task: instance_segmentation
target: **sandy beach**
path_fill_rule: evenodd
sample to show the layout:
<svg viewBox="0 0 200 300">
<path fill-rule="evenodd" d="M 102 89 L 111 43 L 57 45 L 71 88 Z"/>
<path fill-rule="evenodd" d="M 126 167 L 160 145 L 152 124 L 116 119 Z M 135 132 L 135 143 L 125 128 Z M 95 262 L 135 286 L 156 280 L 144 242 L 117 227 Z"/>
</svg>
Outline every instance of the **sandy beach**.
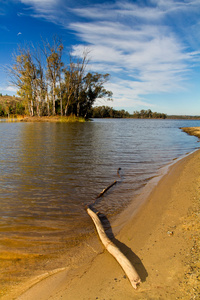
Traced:
<svg viewBox="0 0 200 300">
<path fill-rule="evenodd" d="M 133 264 L 141 278 L 142 282 L 137 290 L 134 290 L 124 272 L 116 261 L 103 247 L 97 235 L 87 242 L 87 247 L 78 250 L 81 255 L 78 260 L 74 259 L 70 269 L 62 265 L 60 270 L 50 273 L 45 273 L 40 277 L 34 279 L 14 289 L 11 294 L 4 296 L 3 300 L 11 299 L 28 300 L 64 299 L 68 300 L 93 299 L 109 300 L 130 299 L 199 299 L 200 295 L 198 274 L 199 262 L 199 230 L 200 174 L 200 149 L 172 165 L 167 172 L 149 193 L 147 199 L 136 215 L 131 216 L 131 206 L 128 214 L 126 211 L 122 217 L 127 222 L 115 237 L 114 242 Z M 146 198 L 145 189 L 140 196 Z"/>
</svg>

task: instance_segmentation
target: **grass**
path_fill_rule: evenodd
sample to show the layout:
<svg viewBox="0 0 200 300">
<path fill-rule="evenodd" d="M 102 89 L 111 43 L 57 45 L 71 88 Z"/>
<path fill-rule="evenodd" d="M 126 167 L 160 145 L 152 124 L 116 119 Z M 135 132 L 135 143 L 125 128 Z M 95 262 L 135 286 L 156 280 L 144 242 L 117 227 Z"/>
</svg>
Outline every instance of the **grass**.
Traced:
<svg viewBox="0 0 200 300">
<path fill-rule="evenodd" d="M 85 122 L 85 119 L 81 117 L 76 117 L 75 115 L 71 115 L 69 116 L 49 116 L 36 117 L 38 116 L 30 117 L 26 116 L 19 119 L 20 121 L 27 122 L 53 122 L 68 123 L 81 122 Z"/>
</svg>

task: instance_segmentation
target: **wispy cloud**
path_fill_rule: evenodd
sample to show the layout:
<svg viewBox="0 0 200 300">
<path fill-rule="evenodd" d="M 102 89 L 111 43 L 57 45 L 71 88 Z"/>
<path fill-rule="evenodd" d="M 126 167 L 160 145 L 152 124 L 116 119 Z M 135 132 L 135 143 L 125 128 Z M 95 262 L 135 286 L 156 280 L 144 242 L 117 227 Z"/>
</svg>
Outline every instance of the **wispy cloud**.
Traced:
<svg viewBox="0 0 200 300">
<path fill-rule="evenodd" d="M 1 29 L 8 32 L 10 31 L 7 26 L 3 25 L 0 25 L 0 29 Z"/>
<path fill-rule="evenodd" d="M 56 22 L 59 20 L 56 7 L 60 6 L 61 0 L 18 0 L 22 3 L 26 5 L 33 10 L 31 12 L 27 11 L 21 14 L 29 14 L 33 17 L 38 18 L 42 18 L 52 22 Z"/>
<path fill-rule="evenodd" d="M 14 94 L 18 93 L 17 92 L 17 88 L 12 86 L 0 86 L 0 91 L 3 91 L 3 93 L 7 93 L 8 92 Z"/>
<path fill-rule="evenodd" d="M 46 7 L 47 9 L 52 7 L 54 5 L 60 1 L 58 0 L 20 0 L 22 4 L 23 3 L 27 5 L 31 5 L 35 7 L 37 9 L 44 8 Z"/>
<path fill-rule="evenodd" d="M 200 1 L 184 1 L 186 2 L 154 0 L 156 1 L 149 1 L 149 6 L 141 6 L 138 4 L 124 3 L 118 2 L 112 6 L 104 5 L 100 5 L 84 8 L 75 8 L 73 12 L 82 17 L 90 19 L 85 22 L 75 22 L 70 24 L 70 28 L 77 34 L 80 39 L 90 46 L 92 50 L 91 54 L 93 66 L 98 70 L 102 69 L 102 65 L 107 68 L 106 73 L 111 69 L 113 81 L 114 96 L 117 100 L 121 98 L 126 98 L 127 107 L 133 105 L 134 101 L 144 104 L 145 96 L 149 94 L 162 93 L 170 92 L 183 89 L 183 82 L 186 81 L 191 65 L 200 56 L 200 51 L 193 52 L 190 48 L 190 44 L 186 44 L 186 38 L 181 35 L 185 31 L 185 27 L 191 27 L 189 23 L 180 23 L 185 14 L 198 18 L 194 10 L 200 9 Z M 78 55 L 81 51 L 81 44 L 74 46 L 74 55 Z M 179 20 L 178 25 L 176 25 L 177 16 Z M 190 31 L 190 37 L 194 32 Z M 177 31 L 177 26 L 181 27 Z M 127 79 L 122 80 L 123 77 Z"/>
<path fill-rule="evenodd" d="M 199 61 L 200 54 L 197 36 L 199 37 L 200 27 L 200 0 L 185 0 L 181 1 L 171 0 L 153 0 L 145 1 L 145 6 L 143 1 L 130 2 L 118 1 L 114 3 L 105 2 L 100 4 L 92 4 L 86 7 L 81 6 L 76 1 L 76 7 L 68 7 L 66 1 L 60 0 L 21 0 L 21 2 L 27 5 L 31 5 L 35 10 L 35 17 L 41 17 L 58 24 L 74 33 L 81 43 L 73 46 L 73 53 L 78 56 L 81 54 L 83 45 L 87 45 L 91 50 L 91 68 L 97 71 L 112 74 L 111 81 L 108 87 L 114 92 L 115 103 L 120 106 L 133 106 L 133 104 L 147 105 L 146 96 L 150 94 L 165 93 L 183 89 L 183 84 L 187 79 L 190 73 L 192 66 Z M 71 16 L 70 21 L 66 16 L 70 10 Z"/>
</svg>

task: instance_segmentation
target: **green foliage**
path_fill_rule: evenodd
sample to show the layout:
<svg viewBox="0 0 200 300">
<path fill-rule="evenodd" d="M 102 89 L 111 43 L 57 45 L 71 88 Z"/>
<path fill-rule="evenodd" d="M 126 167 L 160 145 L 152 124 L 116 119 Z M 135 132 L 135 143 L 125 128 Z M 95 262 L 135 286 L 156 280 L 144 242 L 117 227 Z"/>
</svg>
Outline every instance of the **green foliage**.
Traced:
<svg viewBox="0 0 200 300">
<path fill-rule="evenodd" d="M 8 70 L 13 83 L 18 89 L 18 95 L 24 100 L 25 112 L 28 110 L 30 116 L 54 115 L 59 114 L 62 116 L 64 111 L 65 116 L 73 114 L 77 116 L 86 118 L 91 115 L 92 106 L 97 98 L 108 98 L 112 97 L 112 92 L 108 91 L 104 88 L 104 84 L 109 80 L 109 74 L 103 74 L 88 72 L 86 72 L 86 68 L 88 61 L 88 52 L 86 51 L 82 53 L 82 58 L 78 59 L 70 56 L 70 63 L 65 65 L 62 59 L 63 50 L 64 48 L 62 43 L 58 38 L 53 38 L 53 42 L 51 46 L 48 42 L 43 42 L 43 45 L 38 50 L 27 48 L 19 48 L 18 53 L 14 55 L 14 65 Z M 17 109 L 20 110 L 19 106 Z"/>
<path fill-rule="evenodd" d="M 167 115 L 163 113 L 152 112 L 149 108 L 148 110 L 141 110 L 140 112 L 136 111 L 133 112 L 133 118 L 150 118 L 159 119 L 163 119 L 167 118 Z"/>
<path fill-rule="evenodd" d="M 0 107 L 0 117 L 3 117 L 4 115 L 4 110 L 1 104 Z"/>
<path fill-rule="evenodd" d="M 23 103 L 21 102 L 17 102 L 15 108 L 15 114 L 18 115 L 24 115 L 25 113 L 25 107 Z"/>
<path fill-rule="evenodd" d="M 116 110 L 111 107 L 107 106 L 99 106 L 91 109 L 91 117 L 94 118 L 129 118 L 130 116 L 130 115 L 127 111 L 123 110 Z"/>
<path fill-rule="evenodd" d="M 12 96 L 2 96 L 0 100 L 0 117 L 7 117 L 11 115 L 13 116 L 20 115 L 24 115 L 25 113 L 25 106 L 22 100 L 16 97 Z"/>
<path fill-rule="evenodd" d="M 140 112 L 136 111 L 131 116 L 127 111 L 123 110 L 116 110 L 111 107 L 107 106 L 99 106 L 91 109 L 91 115 L 89 115 L 93 118 L 155 118 L 164 119 L 168 116 L 167 115 L 162 113 L 153 112 L 149 109 L 150 110 L 141 110 Z"/>
</svg>

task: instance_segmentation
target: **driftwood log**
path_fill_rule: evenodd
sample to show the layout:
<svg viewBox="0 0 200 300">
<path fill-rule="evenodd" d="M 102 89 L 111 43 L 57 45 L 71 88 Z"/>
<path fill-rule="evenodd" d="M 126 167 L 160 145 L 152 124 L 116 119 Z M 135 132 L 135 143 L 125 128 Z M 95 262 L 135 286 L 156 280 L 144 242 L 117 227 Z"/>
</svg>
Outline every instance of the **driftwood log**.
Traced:
<svg viewBox="0 0 200 300">
<path fill-rule="evenodd" d="M 126 274 L 131 283 L 134 289 L 135 288 L 136 289 L 138 284 L 140 284 L 141 280 L 135 269 L 125 255 L 120 251 L 118 247 L 112 243 L 112 242 L 107 236 L 100 220 L 96 213 L 89 207 L 88 206 L 87 211 L 88 215 L 90 216 L 94 223 L 101 241 L 106 249 L 118 262 Z"/>
<path fill-rule="evenodd" d="M 130 282 L 134 289 L 137 289 L 137 285 L 140 284 L 141 280 L 137 272 L 131 263 L 127 258 L 119 249 L 108 237 L 105 232 L 102 224 L 97 214 L 92 210 L 92 206 L 95 204 L 96 200 L 100 197 L 110 188 L 118 182 L 116 180 L 114 183 L 110 185 L 100 193 L 93 203 L 94 204 L 88 205 L 86 207 L 86 211 L 93 221 L 95 225 L 97 232 L 102 243 L 106 249 L 118 262 L 124 271 L 130 281 Z M 119 177 L 119 168 L 117 172 L 117 173 Z"/>
</svg>

